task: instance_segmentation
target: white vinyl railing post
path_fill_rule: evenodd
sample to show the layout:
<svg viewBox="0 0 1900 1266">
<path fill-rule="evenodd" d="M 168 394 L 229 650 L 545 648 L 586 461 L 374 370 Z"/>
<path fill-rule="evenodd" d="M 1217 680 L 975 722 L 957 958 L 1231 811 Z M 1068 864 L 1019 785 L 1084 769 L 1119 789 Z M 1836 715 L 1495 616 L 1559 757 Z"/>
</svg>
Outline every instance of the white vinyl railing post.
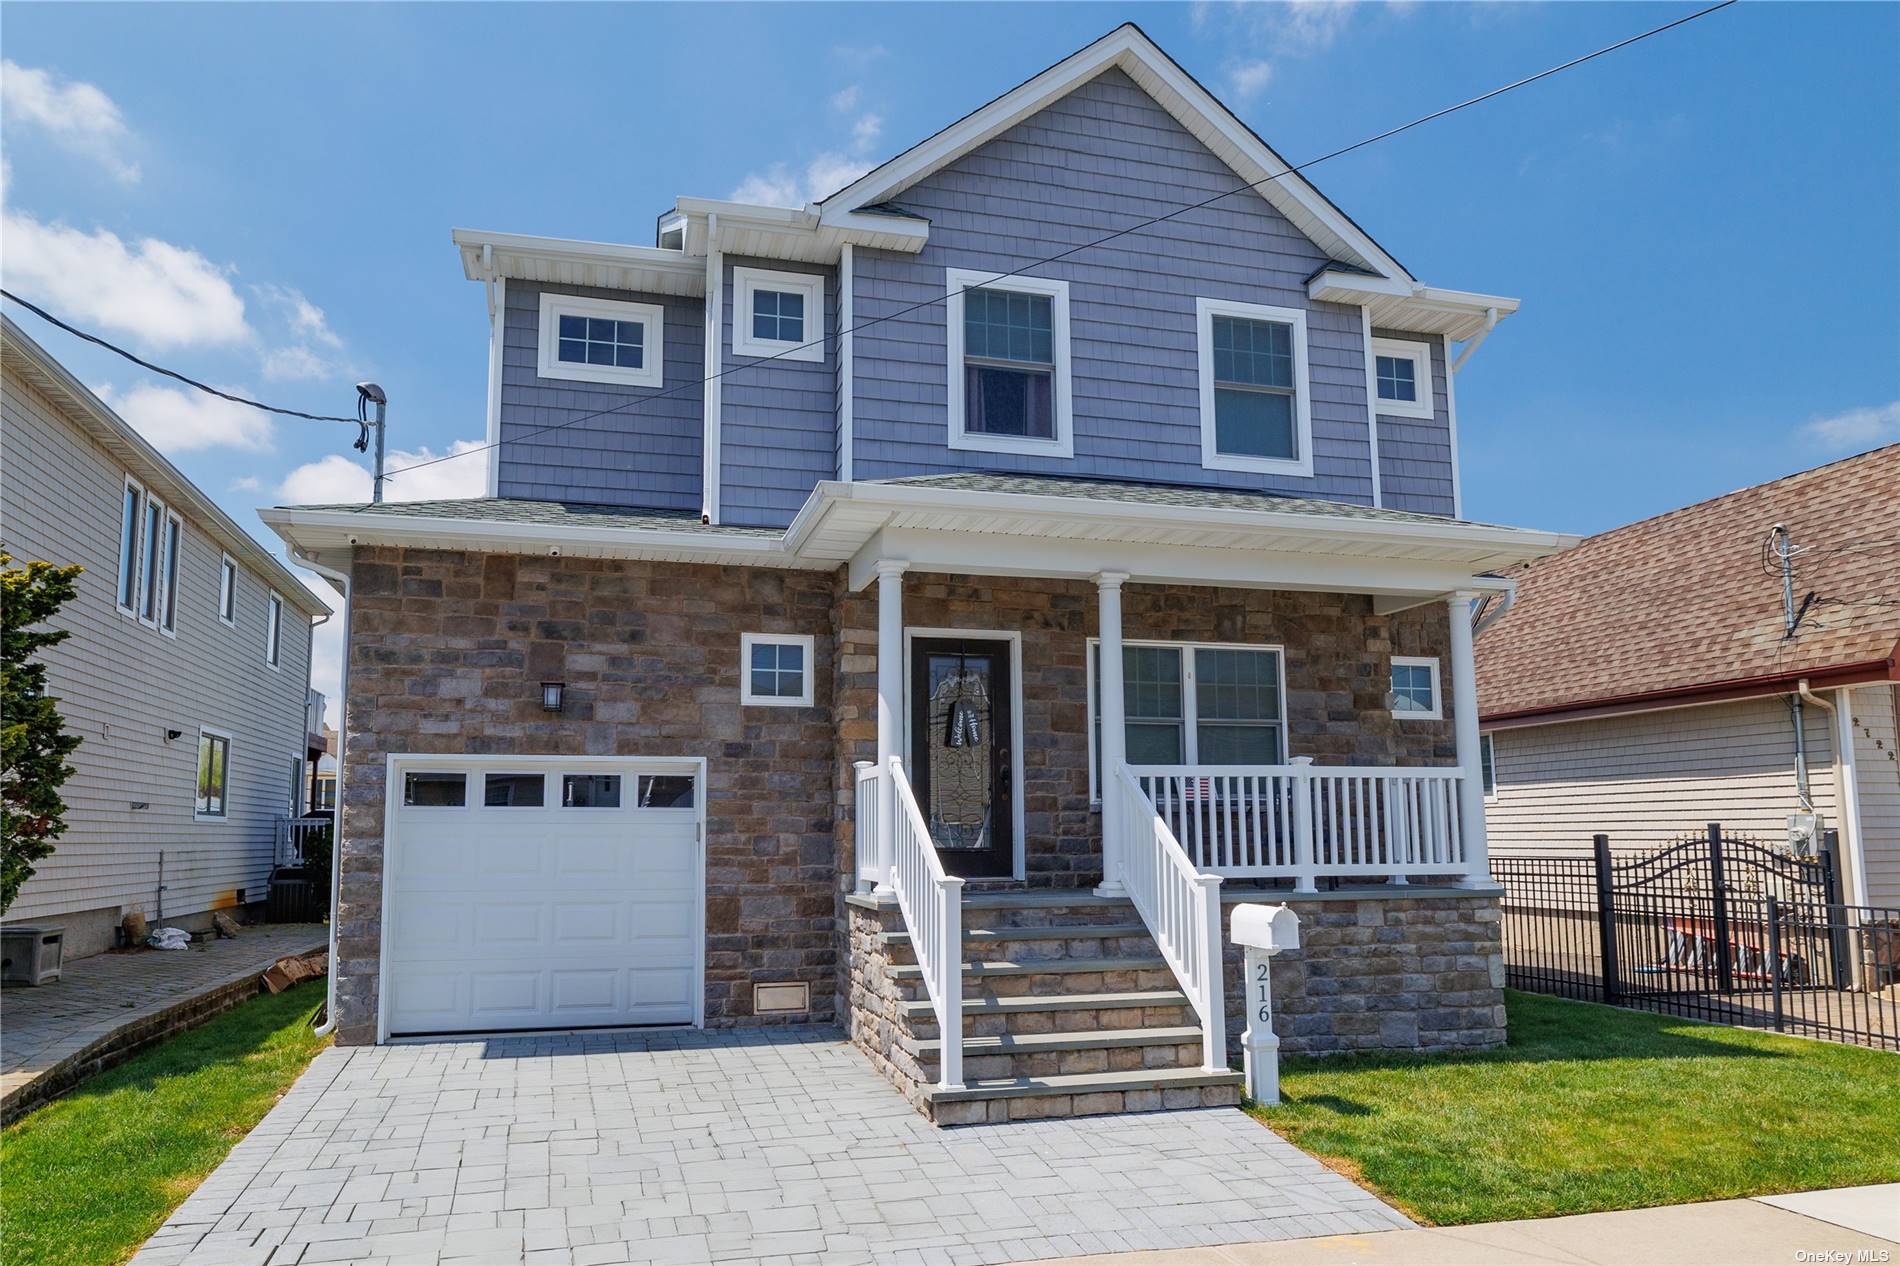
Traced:
<svg viewBox="0 0 1900 1266">
<path fill-rule="evenodd" d="M 1317 891 L 1318 864 L 1314 816 L 1314 783 L 1309 770 L 1313 763 L 1312 757 L 1292 757 L 1289 763 L 1297 767 L 1289 781 L 1293 815 L 1295 891 L 1308 893 Z"/>
<path fill-rule="evenodd" d="M 1122 642 L 1122 613 L 1121 588 L 1127 573 L 1105 571 L 1097 575 L 1098 602 L 1100 730 L 1101 766 L 1105 784 L 1125 765 L 1124 668 Z M 1125 894 L 1123 871 L 1126 860 L 1123 850 L 1122 796 L 1104 787 L 1101 806 L 1103 881 L 1095 891 L 1098 896 L 1119 897 Z"/>
<path fill-rule="evenodd" d="M 962 1088 L 963 1082 L 961 1052 L 963 979 L 962 969 L 961 896 L 964 882 L 961 878 L 947 877 L 935 888 L 940 905 L 938 919 L 941 935 L 939 962 L 947 965 L 940 1025 L 941 1045 L 939 1085 L 946 1089 Z"/>
<path fill-rule="evenodd" d="M 1204 1000 L 1201 1008 L 1203 1041 L 1203 1068 L 1209 1072 L 1226 1071 L 1224 963 L 1221 927 L 1221 877 L 1204 874 L 1197 879 L 1198 917 L 1206 966 L 1202 981 Z"/>
</svg>

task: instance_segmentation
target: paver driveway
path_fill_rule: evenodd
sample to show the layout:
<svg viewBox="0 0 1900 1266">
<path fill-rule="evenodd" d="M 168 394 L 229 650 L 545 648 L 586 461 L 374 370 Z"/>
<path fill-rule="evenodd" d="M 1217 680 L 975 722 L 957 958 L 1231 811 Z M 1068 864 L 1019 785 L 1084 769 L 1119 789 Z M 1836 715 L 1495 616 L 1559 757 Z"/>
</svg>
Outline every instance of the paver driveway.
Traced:
<svg viewBox="0 0 1900 1266">
<path fill-rule="evenodd" d="M 1407 1227 L 1400 1214 L 1231 1108 L 936 1129 L 919 1117 L 833 1029 L 787 1029 L 613 1033 L 450 1041 L 325 1051 L 295 1087 L 134 1259 L 137 1266 L 177 1263 L 624 1263 L 996 1263 L 1134 1248 L 1178 1247 Z"/>
</svg>

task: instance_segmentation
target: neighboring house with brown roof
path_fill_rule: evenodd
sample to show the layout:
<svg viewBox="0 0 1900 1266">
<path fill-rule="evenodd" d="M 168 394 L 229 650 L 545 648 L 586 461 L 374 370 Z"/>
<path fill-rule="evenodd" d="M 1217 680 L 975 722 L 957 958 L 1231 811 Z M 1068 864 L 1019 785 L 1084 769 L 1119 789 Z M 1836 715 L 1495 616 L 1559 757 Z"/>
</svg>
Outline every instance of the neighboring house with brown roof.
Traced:
<svg viewBox="0 0 1900 1266">
<path fill-rule="evenodd" d="M 1896 737 L 1900 667 L 1900 444 L 1739 491 L 1591 537 L 1578 547 L 1518 569 L 1516 601 L 1479 636 L 1476 650 L 1490 845 L 1500 853 L 1588 847 L 1592 833 L 1607 832 L 1615 844 L 1651 844 L 1717 820 L 1745 834 L 1786 842 L 1792 815 L 1810 810 L 1839 834 L 1847 899 L 1900 906 L 1900 773 Z M 1781 551 L 1791 558 L 1792 604 L 1785 597 Z"/>
</svg>

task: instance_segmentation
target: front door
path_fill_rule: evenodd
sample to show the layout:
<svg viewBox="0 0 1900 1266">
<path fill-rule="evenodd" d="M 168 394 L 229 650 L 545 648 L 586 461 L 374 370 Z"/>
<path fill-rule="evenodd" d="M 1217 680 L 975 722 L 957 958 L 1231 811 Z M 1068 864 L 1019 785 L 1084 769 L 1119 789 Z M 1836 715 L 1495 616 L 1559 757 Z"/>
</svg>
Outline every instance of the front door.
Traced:
<svg viewBox="0 0 1900 1266">
<path fill-rule="evenodd" d="M 917 798 L 942 861 L 950 875 L 967 878 L 1004 877 L 1013 874 L 1013 805 L 1010 659 L 1008 642 L 973 638 L 919 638 L 912 643 L 911 726 L 911 773 Z"/>
</svg>

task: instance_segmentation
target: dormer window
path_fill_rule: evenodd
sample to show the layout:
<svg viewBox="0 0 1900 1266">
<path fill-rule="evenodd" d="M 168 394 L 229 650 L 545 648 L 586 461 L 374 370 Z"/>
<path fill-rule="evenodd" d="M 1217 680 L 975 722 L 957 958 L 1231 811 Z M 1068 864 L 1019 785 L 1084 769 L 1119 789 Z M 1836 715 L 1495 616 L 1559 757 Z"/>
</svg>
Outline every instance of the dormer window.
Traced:
<svg viewBox="0 0 1900 1266">
<path fill-rule="evenodd" d="M 1302 310 L 1201 298 L 1197 302 L 1203 466 L 1212 469 L 1311 476 L 1312 444 L 1307 362 L 1306 313 Z"/>
<path fill-rule="evenodd" d="M 948 270 L 947 336 L 949 372 L 948 401 L 950 447 L 1060 457 L 1072 456 L 1068 332 L 1068 294 L 1066 282 Z"/>
<path fill-rule="evenodd" d="M 544 292 L 541 296 L 538 374 L 542 378 L 651 387 L 662 386 L 663 310 L 660 306 Z"/>
<path fill-rule="evenodd" d="M 824 357 L 823 330 L 825 277 L 821 274 L 795 273 L 737 267 L 732 270 L 734 327 L 731 337 L 734 355 L 820 363 Z"/>
<path fill-rule="evenodd" d="M 1374 338 L 1371 345 L 1378 414 L 1429 419 L 1434 416 L 1430 351 L 1428 343 L 1399 339 Z"/>
</svg>

